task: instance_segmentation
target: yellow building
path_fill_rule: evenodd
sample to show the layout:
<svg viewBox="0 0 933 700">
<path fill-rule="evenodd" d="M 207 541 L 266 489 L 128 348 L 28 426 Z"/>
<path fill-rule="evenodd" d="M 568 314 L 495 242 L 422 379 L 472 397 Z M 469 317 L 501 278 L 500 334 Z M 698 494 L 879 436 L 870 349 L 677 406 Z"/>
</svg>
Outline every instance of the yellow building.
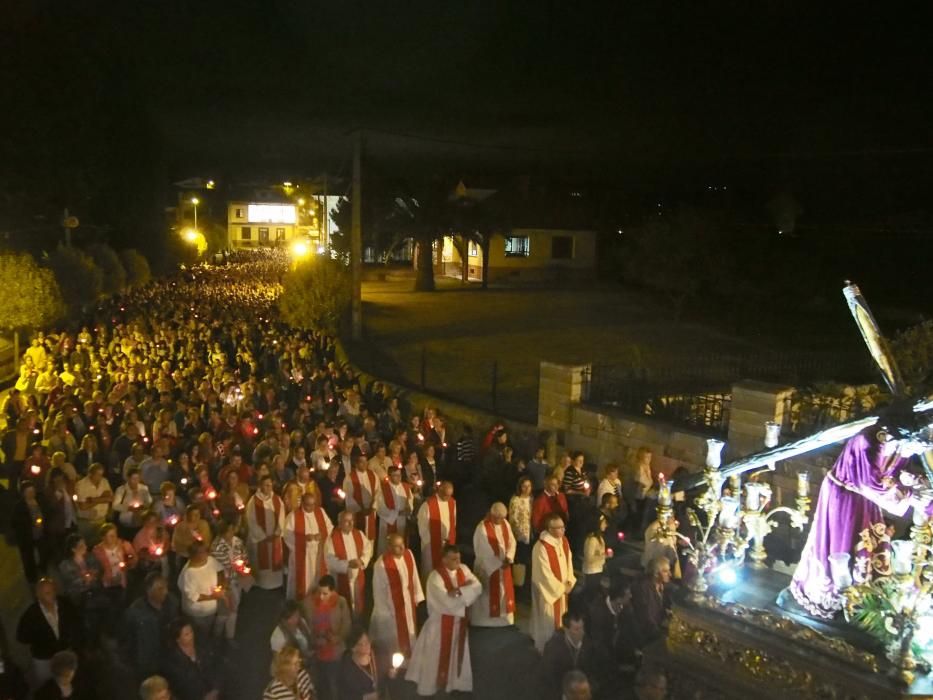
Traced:
<svg viewBox="0 0 933 700">
<path fill-rule="evenodd" d="M 541 228 L 517 228 L 503 236 L 494 236 L 490 242 L 489 282 L 509 282 L 583 281 L 594 276 L 596 264 L 596 232 L 591 230 L 551 229 Z M 452 237 L 445 237 L 441 247 L 438 273 L 461 279 L 463 266 L 461 255 Z M 480 246 L 472 242 L 467 242 L 468 280 L 482 281 L 483 252 Z"/>
<path fill-rule="evenodd" d="M 231 249 L 267 247 L 284 247 L 297 238 L 306 238 L 312 246 L 323 244 L 318 217 L 294 202 L 264 202 L 233 201 L 228 203 L 227 216 L 228 244 Z"/>
</svg>

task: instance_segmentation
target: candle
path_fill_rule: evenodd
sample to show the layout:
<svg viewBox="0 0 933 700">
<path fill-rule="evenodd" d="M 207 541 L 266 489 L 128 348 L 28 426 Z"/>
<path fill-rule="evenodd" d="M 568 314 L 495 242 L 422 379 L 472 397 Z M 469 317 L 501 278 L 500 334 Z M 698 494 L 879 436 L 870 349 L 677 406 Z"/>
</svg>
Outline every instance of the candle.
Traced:
<svg viewBox="0 0 933 700">
<path fill-rule="evenodd" d="M 38 526 L 42 524 L 43 522 L 43 518 L 41 517 L 37 517 L 35 520 L 35 524 Z"/>
<path fill-rule="evenodd" d="M 809 474 L 805 470 L 797 473 L 797 496 L 805 497 L 809 495 Z"/>
<path fill-rule="evenodd" d="M 121 569 L 125 569 L 126 565 L 124 561 L 120 561 L 117 566 Z"/>
<path fill-rule="evenodd" d="M 336 492 L 337 497 L 342 500 L 346 498 L 346 494 L 342 489 L 338 488 Z"/>
<path fill-rule="evenodd" d="M 245 560 L 242 558 L 237 558 L 234 562 L 234 566 L 239 569 L 243 568 L 245 564 Z"/>
<path fill-rule="evenodd" d="M 659 475 L 659 486 L 658 503 L 662 506 L 671 506 L 671 494 L 670 485 L 666 480 L 663 473 Z"/>
<path fill-rule="evenodd" d="M 707 449 L 706 466 L 712 469 L 718 469 L 721 463 L 721 453 L 725 443 L 717 439 L 711 438 L 707 440 Z"/>
<path fill-rule="evenodd" d="M 220 593 L 224 590 L 222 585 L 217 585 L 213 588 L 216 593 Z"/>
<path fill-rule="evenodd" d="M 174 514 L 169 517 L 168 522 L 170 526 L 174 527 L 178 523 L 179 519 L 178 514 Z"/>
<path fill-rule="evenodd" d="M 251 572 L 251 568 L 247 566 L 243 566 L 241 570 L 241 573 L 245 575 L 249 575 Z"/>
<path fill-rule="evenodd" d="M 423 480 L 421 479 L 417 479 L 416 482 L 416 486 L 420 487 L 423 486 Z"/>
<path fill-rule="evenodd" d="M 197 532 L 196 532 L 194 534 L 193 532 L 193 537 L 196 541 L 200 542 L 204 540 L 201 534 Z"/>
<path fill-rule="evenodd" d="M 617 538 L 619 542 L 624 541 L 625 537 L 625 536 L 624 532 L 621 532 L 621 531 L 617 533 Z"/>
<path fill-rule="evenodd" d="M 78 500 L 78 498 L 77 494 L 73 494 L 72 496 L 72 500 L 75 502 L 79 501 Z"/>
<path fill-rule="evenodd" d="M 33 430 L 33 433 L 37 435 L 40 434 L 40 430 L 37 428 Z"/>
<path fill-rule="evenodd" d="M 214 500 L 217 496 L 217 492 L 213 489 L 209 489 L 206 493 L 207 498 L 210 500 Z"/>
<path fill-rule="evenodd" d="M 397 652 L 392 655 L 392 668 L 396 669 L 400 668 L 404 661 L 404 654 Z"/>
<path fill-rule="evenodd" d="M 614 552 L 612 548 L 607 548 L 606 550 L 606 554 L 607 558 L 611 558 L 614 556 Z"/>
<path fill-rule="evenodd" d="M 746 509 L 749 511 L 755 511 L 759 510 L 764 489 L 762 484 L 752 482 L 746 483 Z"/>
<path fill-rule="evenodd" d="M 33 464 L 30 468 L 30 472 L 34 475 L 39 475 L 41 471 L 41 467 L 38 465 Z"/>
<path fill-rule="evenodd" d="M 184 486 L 185 485 L 187 485 L 189 480 L 188 479 L 187 477 L 182 477 L 180 480 L 180 484 Z"/>
<path fill-rule="evenodd" d="M 153 551 L 153 554 L 157 557 L 161 557 L 164 551 L 162 546 L 156 546 Z"/>
<path fill-rule="evenodd" d="M 423 442 L 424 441 L 424 437 L 422 433 L 419 432 L 417 435 L 417 438 L 419 442 Z"/>
<path fill-rule="evenodd" d="M 776 447 L 779 443 L 781 428 L 781 424 L 771 421 L 767 421 L 765 424 L 765 429 L 766 431 L 764 443 L 765 447 L 770 448 Z"/>
<path fill-rule="evenodd" d="M 218 517 L 220 514 L 220 513 L 219 509 L 216 509 L 216 508 L 212 510 L 212 513 L 214 517 Z"/>
</svg>

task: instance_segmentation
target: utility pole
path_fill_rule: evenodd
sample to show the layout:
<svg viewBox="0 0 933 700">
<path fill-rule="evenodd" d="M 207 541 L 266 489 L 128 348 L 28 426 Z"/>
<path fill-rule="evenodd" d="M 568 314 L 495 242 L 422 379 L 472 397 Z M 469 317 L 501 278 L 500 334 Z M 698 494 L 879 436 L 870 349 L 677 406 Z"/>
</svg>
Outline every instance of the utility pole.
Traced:
<svg viewBox="0 0 933 700">
<path fill-rule="evenodd" d="M 362 242 L 361 223 L 361 166 L 362 134 L 361 130 L 357 130 L 355 135 L 353 164 L 351 241 L 350 258 L 352 289 L 351 318 L 352 324 L 352 340 L 357 341 L 362 340 L 361 285 Z"/>
</svg>

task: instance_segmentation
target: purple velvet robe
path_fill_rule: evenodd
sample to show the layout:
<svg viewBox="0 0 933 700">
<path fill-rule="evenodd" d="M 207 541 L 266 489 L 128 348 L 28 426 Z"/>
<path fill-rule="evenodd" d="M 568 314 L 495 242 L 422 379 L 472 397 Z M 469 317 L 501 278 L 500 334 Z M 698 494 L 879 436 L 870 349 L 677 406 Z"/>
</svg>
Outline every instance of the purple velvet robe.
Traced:
<svg viewBox="0 0 933 700">
<path fill-rule="evenodd" d="M 899 456 L 884 455 L 875 437 L 876 428 L 871 428 L 855 436 L 848 441 L 821 486 L 808 537 L 790 587 L 795 600 L 813 616 L 828 619 L 843 607 L 831 577 L 829 556 L 838 553 L 849 553 L 855 561 L 854 577 L 857 581 L 877 570 L 870 549 L 866 553 L 866 543 L 886 540 L 883 510 L 899 516 L 905 514 L 911 503 L 908 491 L 899 485 L 898 476 L 906 460 Z M 882 541 L 879 551 L 885 549 Z"/>
</svg>

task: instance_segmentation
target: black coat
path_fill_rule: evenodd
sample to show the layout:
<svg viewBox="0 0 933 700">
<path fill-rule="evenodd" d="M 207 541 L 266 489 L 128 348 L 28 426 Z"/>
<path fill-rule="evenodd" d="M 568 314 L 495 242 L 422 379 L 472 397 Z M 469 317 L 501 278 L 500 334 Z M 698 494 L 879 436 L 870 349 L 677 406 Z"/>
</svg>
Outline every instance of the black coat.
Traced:
<svg viewBox="0 0 933 700">
<path fill-rule="evenodd" d="M 198 663 L 194 662 L 174 644 L 166 658 L 164 666 L 164 674 L 169 682 L 174 697 L 178 700 L 203 700 L 204 695 L 217 687 L 215 668 L 211 658 L 202 648 L 197 650 Z"/>
<path fill-rule="evenodd" d="M 49 660 L 56 653 L 67 649 L 76 650 L 80 640 L 81 622 L 74 608 L 66 598 L 58 597 L 59 633 L 57 639 L 42 611 L 38 602 L 35 602 L 28 607 L 20 618 L 16 635 L 17 641 L 29 647 L 31 656 L 36 659 Z"/>
</svg>

